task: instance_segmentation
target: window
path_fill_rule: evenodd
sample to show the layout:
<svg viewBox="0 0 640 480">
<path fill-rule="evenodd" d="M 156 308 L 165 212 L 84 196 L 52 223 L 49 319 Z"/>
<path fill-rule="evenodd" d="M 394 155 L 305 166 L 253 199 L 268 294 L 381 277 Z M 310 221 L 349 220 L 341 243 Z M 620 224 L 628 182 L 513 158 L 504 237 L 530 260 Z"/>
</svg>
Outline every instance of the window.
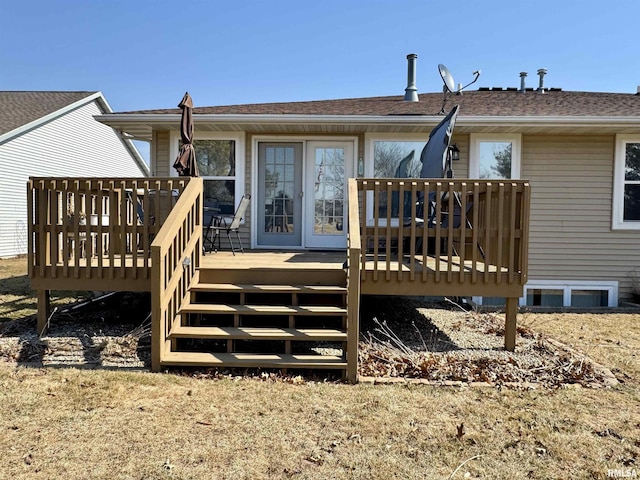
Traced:
<svg viewBox="0 0 640 480">
<path fill-rule="evenodd" d="M 520 306 L 543 307 L 573 307 L 580 308 L 603 307 L 618 307 L 618 281 L 588 281 L 538 280 L 529 282 L 525 285 L 524 296 L 519 301 Z M 500 297 L 473 297 L 473 301 L 480 305 L 499 306 L 505 305 L 505 299 Z"/>
<path fill-rule="evenodd" d="M 235 209 L 244 193 L 244 165 L 242 161 L 244 149 L 242 137 L 233 135 L 210 135 L 200 134 L 193 140 L 200 177 L 204 180 L 203 191 L 203 200 L 204 206 L 214 209 L 217 213 L 225 215 L 233 215 Z M 171 156 L 171 161 L 174 161 L 181 144 L 180 137 L 176 135 L 173 144 L 176 153 Z"/>
<path fill-rule="evenodd" d="M 530 306 L 557 307 L 562 307 L 564 300 L 564 293 L 563 289 L 537 288 L 528 288 L 526 291 L 526 300 L 525 305 Z"/>
<path fill-rule="evenodd" d="M 423 149 L 426 144 L 426 140 L 415 142 L 416 136 L 388 136 L 381 134 L 374 138 L 368 143 L 369 151 L 365 153 L 368 158 L 373 157 L 373 163 L 365 166 L 365 175 L 377 178 L 419 178 L 422 170 L 421 155 Z M 392 208 L 391 215 L 398 218 L 399 213 L 397 209 L 399 202 L 395 196 L 391 207 L 387 203 L 387 195 L 383 193 L 378 199 L 379 211 L 379 217 L 386 217 L 388 208 Z M 404 205 L 406 210 L 410 209 L 411 200 L 408 193 L 405 193 Z M 367 215 L 373 215 L 371 210 Z M 372 210 L 372 204 L 368 207 Z M 393 204 L 396 207 L 394 211 Z"/>
<path fill-rule="evenodd" d="M 471 134 L 471 152 L 469 170 L 469 177 L 483 179 L 517 179 L 520 175 L 520 166 L 521 136 L 518 134 L 493 134 L 489 135 Z"/>
<path fill-rule="evenodd" d="M 419 178 L 422 167 L 420 160 L 421 154 L 426 142 L 394 141 L 373 141 L 373 154 L 374 161 L 373 170 L 373 176 L 376 178 Z"/>
<path fill-rule="evenodd" d="M 616 151 L 614 173 L 614 190 L 612 224 L 613 229 L 640 229 L 640 137 L 633 137 L 625 135 L 618 135 L 616 143 Z"/>
</svg>

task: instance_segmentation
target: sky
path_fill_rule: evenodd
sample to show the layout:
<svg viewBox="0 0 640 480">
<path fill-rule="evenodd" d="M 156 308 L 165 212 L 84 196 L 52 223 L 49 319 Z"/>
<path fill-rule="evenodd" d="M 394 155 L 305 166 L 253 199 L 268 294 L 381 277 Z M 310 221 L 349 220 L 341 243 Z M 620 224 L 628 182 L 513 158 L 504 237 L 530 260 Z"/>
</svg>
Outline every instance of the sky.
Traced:
<svg viewBox="0 0 640 480">
<path fill-rule="evenodd" d="M 195 106 L 300 101 L 404 94 L 407 81 L 407 54 L 417 53 L 417 92 L 440 92 L 443 86 L 436 65 L 445 64 L 457 83 L 470 83 L 474 71 L 481 70 L 480 78 L 472 87 L 520 87 L 520 71 L 528 72 L 527 87 L 538 87 L 537 69 L 546 68 L 545 86 L 567 90 L 636 93 L 640 82 L 640 52 L 636 27 L 640 8 L 639 0 L 537 0 L 533 1 L 473 0 L 441 1 L 425 0 L 230 0 L 4 0 L 0 9 L 0 90 L 101 90 L 114 112 L 176 107 L 186 90 L 192 95 Z"/>
</svg>

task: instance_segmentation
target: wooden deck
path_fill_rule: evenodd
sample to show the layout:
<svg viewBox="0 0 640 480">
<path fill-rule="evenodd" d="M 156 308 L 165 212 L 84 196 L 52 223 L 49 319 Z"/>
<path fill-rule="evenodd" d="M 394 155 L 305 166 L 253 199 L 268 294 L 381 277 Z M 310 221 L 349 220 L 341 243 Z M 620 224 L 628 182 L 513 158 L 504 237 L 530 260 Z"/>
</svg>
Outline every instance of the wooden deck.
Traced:
<svg viewBox="0 0 640 480">
<path fill-rule="evenodd" d="M 461 296 L 506 296 L 505 349 L 514 349 L 517 303 L 527 279 L 529 184 L 524 181 L 497 181 L 430 179 L 349 179 L 348 248 L 338 251 L 280 251 L 250 250 L 241 255 L 225 251 L 202 253 L 202 179 L 173 179 L 32 179 L 29 184 L 29 271 L 33 288 L 38 289 L 38 331 L 43 333 L 50 312 L 49 291 L 58 290 L 149 291 L 152 296 L 152 363 L 154 371 L 169 365 L 342 369 L 349 381 L 357 381 L 360 295 Z M 341 345 L 339 355 L 309 355 L 310 344 L 329 341 Z M 429 199 L 429 219 L 419 218 L 416 203 L 402 205 L 411 198 Z M 277 353 L 262 351 L 256 345 L 279 344 Z"/>
</svg>

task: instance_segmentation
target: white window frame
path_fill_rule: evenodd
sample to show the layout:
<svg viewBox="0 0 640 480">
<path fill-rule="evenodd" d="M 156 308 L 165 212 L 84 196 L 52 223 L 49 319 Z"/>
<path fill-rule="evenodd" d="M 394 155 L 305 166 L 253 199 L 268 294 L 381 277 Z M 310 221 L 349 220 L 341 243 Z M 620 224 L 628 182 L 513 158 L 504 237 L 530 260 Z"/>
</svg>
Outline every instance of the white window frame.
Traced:
<svg viewBox="0 0 640 480">
<path fill-rule="evenodd" d="M 511 179 L 519 179 L 521 172 L 521 152 L 522 134 L 472 134 L 470 136 L 470 152 L 468 176 L 470 178 L 480 179 L 480 142 L 510 142 L 512 146 L 511 173 Z"/>
<path fill-rule="evenodd" d="M 245 192 L 245 137 L 244 133 L 230 132 L 197 132 L 194 136 L 194 140 L 232 140 L 236 142 L 235 154 L 236 156 L 236 172 L 235 177 L 229 176 L 211 176 L 201 177 L 205 180 L 235 180 L 235 200 L 234 211 L 238 206 Z M 170 135 L 170 148 L 171 176 L 178 176 L 177 171 L 172 167 L 179 152 L 179 142 L 181 138 L 180 132 L 172 131 Z"/>
<path fill-rule="evenodd" d="M 626 183 L 625 178 L 626 146 L 629 143 L 640 143 L 640 136 L 634 135 L 616 135 L 616 141 L 614 165 L 614 177 L 612 209 L 612 230 L 640 230 L 640 221 L 624 221 L 624 188 Z"/>
<path fill-rule="evenodd" d="M 523 297 L 519 297 L 519 305 L 525 307 L 528 290 L 535 289 L 563 290 L 563 307 L 571 307 L 571 295 L 573 290 L 583 290 L 608 291 L 608 307 L 618 307 L 619 281 L 591 281 L 569 280 L 537 280 L 528 282 L 524 287 Z M 482 305 L 482 297 L 476 296 L 471 298 L 477 305 Z"/>
</svg>

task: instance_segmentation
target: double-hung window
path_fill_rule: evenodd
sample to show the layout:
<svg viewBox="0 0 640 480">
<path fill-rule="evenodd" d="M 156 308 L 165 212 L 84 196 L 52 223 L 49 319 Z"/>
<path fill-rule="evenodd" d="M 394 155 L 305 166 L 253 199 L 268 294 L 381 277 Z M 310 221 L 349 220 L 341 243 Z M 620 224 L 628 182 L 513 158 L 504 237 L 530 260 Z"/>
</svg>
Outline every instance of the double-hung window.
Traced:
<svg viewBox="0 0 640 480">
<path fill-rule="evenodd" d="M 613 210 L 612 223 L 612 229 L 640 229 L 640 136 L 618 135 L 616 139 L 616 149 L 614 173 Z"/>
<path fill-rule="evenodd" d="M 204 207 L 208 208 L 217 213 L 224 215 L 233 215 L 235 209 L 244 193 L 244 164 L 242 160 L 244 153 L 244 144 L 242 135 L 228 134 L 214 134 L 198 133 L 193 141 L 200 176 L 203 180 L 203 199 Z M 181 143 L 179 136 L 175 136 L 174 147 L 175 153 L 170 160 L 174 161 Z"/>
<path fill-rule="evenodd" d="M 471 142 L 471 152 L 469 166 L 469 178 L 488 179 L 517 179 L 520 177 L 521 151 L 521 134 L 472 134 L 470 138 Z"/>
</svg>

